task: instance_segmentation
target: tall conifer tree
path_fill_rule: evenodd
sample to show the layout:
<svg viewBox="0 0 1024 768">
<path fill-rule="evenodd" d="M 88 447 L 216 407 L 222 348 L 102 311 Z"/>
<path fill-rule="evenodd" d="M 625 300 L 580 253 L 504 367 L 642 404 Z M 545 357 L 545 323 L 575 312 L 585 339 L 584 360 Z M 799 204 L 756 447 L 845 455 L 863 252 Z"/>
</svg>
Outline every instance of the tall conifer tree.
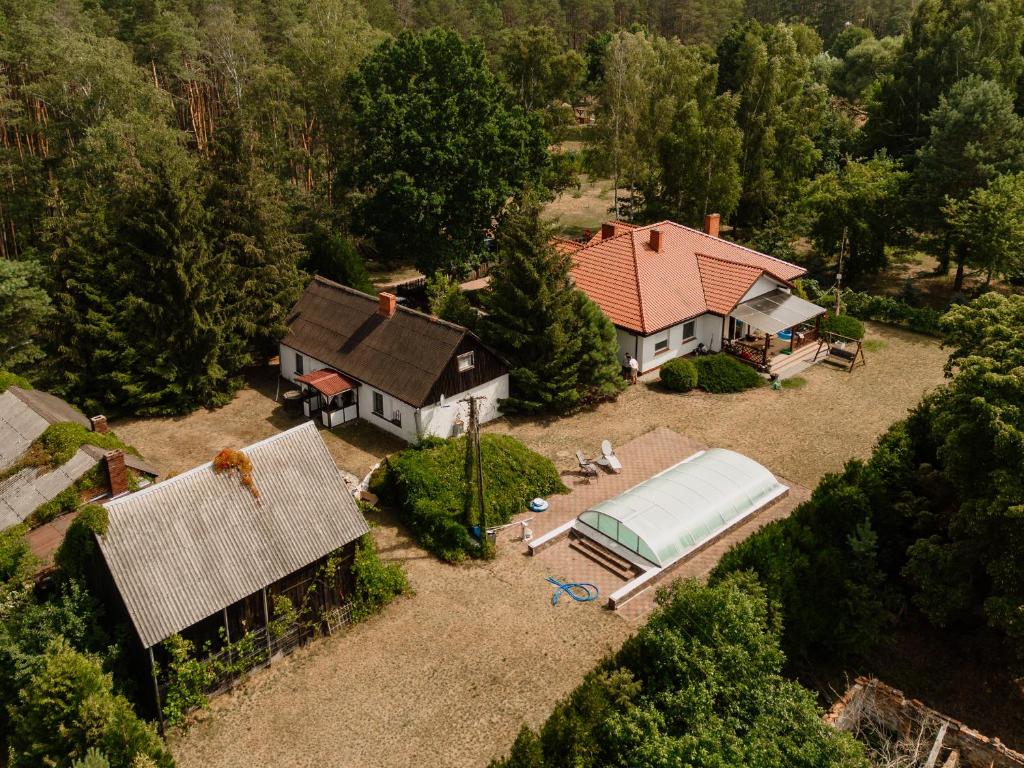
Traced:
<svg viewBox="0 0 1024 768">
<path fill-rule="evenodd" d="M 230 264 L 209 246 L 204 184 L 196 159 L 186 152 L 181 133 L 156 120 L 135 115 L 108 118 L 90 132 L 78 153 L 78 176 L 66 185 L 60 208 L 49 222 L 56 276 L 56 317 L 49 330 L 61 361 L 53 381 L 57 390 L 72 396 L 88 408 L 147 414 L 181 413 L 200 405 L 221 405 L 241 383 L 233 375 L 246 361 L 244 344 L 232 334 L 226 308 Z"/>
</svg>

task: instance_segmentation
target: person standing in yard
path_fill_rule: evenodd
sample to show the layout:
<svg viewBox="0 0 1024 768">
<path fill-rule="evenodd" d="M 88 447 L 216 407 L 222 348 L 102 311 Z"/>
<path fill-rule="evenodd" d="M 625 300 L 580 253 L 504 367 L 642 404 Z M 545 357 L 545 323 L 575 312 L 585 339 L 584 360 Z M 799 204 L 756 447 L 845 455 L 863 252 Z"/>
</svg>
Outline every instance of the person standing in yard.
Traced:
<svg viewBox="0 0 1024 768">
<path fill-rule="evenodd" d="M 629 369 L 630 384 L 636 384 L 638 379 L 638 361 L 628 353 L 626 353 L 626 363 Z"/>
</svg>

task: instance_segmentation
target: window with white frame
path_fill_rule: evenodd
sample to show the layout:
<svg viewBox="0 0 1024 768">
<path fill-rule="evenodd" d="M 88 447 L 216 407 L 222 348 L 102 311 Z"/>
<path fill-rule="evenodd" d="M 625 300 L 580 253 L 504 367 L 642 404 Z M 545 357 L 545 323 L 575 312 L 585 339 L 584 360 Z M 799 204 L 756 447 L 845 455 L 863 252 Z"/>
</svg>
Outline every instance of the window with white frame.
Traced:
<svg viewBox="0 0 1024 768">
<path fill-rule="evenodd" d="M 295 352 L 295 371 L 296 375 L 302 375 L 304 372 L 304 359 L 301 353 Z"/>
<path fill-rule="evenodd" d="M 655 342 L 654 351 L 655 355 L 668 351 L 669 347 L 669 339 L 667 333 L 663 338 Z"/>
<path fill-rule="evenodd" d="M 384 399 L 381 393 L 376 391 L 372 393 L 372 411 L 375 415 L 383 417 L 384 413 Z"/>
<path fill-rule="evenodd" d="M 470 351 L 465 353 L 458 355 L 457 360 L 458 371 L 461 373 L 466 372 L 473 369 L 475 365 L 474 351 Z"/>
<path fill-rule="evenodd" d="M 695 337 L 695 321 L 689 321 L 685 323 L 684 322 L 682 335 L 684 340 L 689 340 Z"/>
</svg>

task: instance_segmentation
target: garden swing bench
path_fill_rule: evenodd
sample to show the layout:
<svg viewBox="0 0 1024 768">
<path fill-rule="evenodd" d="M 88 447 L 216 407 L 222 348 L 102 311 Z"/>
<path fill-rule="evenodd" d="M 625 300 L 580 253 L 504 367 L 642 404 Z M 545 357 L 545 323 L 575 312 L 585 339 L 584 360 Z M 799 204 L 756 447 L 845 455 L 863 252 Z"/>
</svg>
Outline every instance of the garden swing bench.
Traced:
<svg viewBox="0 0 1024 768">
<path fill-rule="evenodd" d="M 813 362 L 817 362 L 824 349 L 825 355 L 822 359 L 827 362 L 846 368 L 847 372 L 852 372 L 857 365 L 866 365 L 862 340 L 855 339 L 830 332 L 824 332 L 819 339 Z"/>
</svg>

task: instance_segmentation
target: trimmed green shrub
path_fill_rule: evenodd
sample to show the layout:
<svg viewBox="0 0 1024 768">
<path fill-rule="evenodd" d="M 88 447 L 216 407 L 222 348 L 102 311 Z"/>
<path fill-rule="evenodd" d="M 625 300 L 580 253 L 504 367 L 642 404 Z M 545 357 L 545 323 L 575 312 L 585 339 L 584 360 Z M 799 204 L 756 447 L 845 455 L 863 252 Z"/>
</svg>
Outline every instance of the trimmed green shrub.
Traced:
<svg viewBox="0 0 1024 768">
<path fill-rule="evenodd" d="M 854 316 L 848 314 L 840 315 L 832 315 L 830 314 L 823 319 L 820 326 L 822 331 L 829 332 L 853 339 L 863 339 L 865 332 L 864 324 Z"/>
<path fill-rule="evenodd" d="M 23 377 L 8 371 L 0 369 L 0 394 L 6 391 L 9 386 L 16 386 L 28 390 L 33 388 L 28 380 Z"/>
<path fill-rule="evenodd" d="M 430 438 L 389 458 L 372 482 L 373 493 L 398 507 L 402 518 L 420 544 L 443 560 L 450 562 L 460 561 L 467 555 L 478 555 L 482 551 L 469 533 L 469 526 L 479 520 L 472 461 L 468 455 L 466 437 L 451 439 Z M 521 442 L 507 435 L 483 435 L 481 441 L 488 526 L 507 523 L 517 513 L 523 510 L 528 499 L 567 491 L 551 461 L 527 449 Z"/>
<path fill-rule="evenodd" d="M 353 618 L 357 621 L 363 620 L 381 609 L 396 597 L 409 591 L 409 584 L 405 573 L 399 563 L 384 563 L 380 558 L 372 533 L 367 533 L 357 543 L 353 568 L 355 583 L 353 606 Z"/>
<path fill-rule="evenodd" d="M 675 392 L 688 392 L 698 385 L 698 371 L 696 365 L 690 360 L 682 358 L 676 358 L 664 364 L 660 370 L 660 379 L 663 385 L 668 389 Z"/>
<path fill-rule="evenodd" d="M 732 357 L 723 353 L 695 358 L 695 364 L 697 371 L 697 383 L 700 388 L 711 393 L 730 393 L 739 392 L 752 388 L 763 385 L 764 381 L 757 371 Z"/>
</svg>

